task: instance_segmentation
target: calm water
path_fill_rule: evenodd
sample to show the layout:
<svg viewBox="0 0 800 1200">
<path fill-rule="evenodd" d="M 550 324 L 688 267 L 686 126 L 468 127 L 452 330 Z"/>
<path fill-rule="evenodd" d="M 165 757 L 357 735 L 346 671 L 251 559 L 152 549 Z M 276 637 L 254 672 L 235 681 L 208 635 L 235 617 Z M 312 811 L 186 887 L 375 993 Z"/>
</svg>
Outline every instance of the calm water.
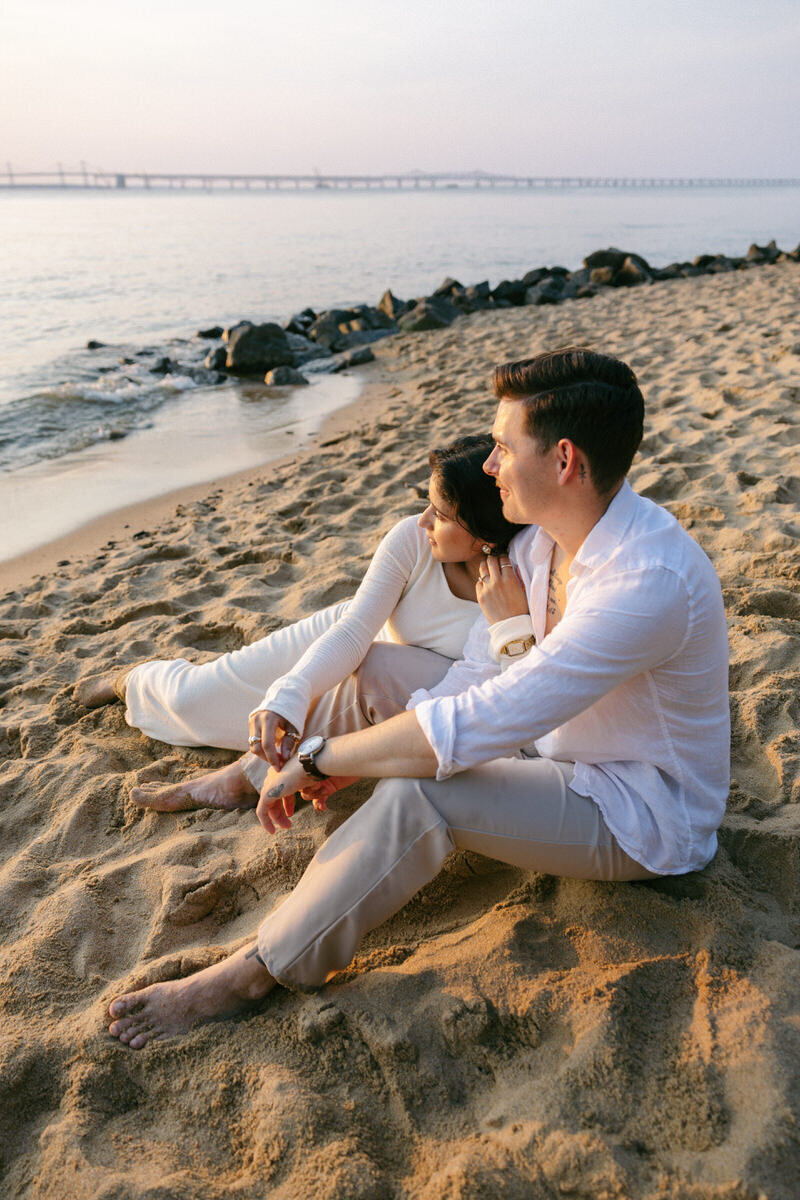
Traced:
<svg viewBox="0 0 800 1200">
<path fill-rule="evenodd" d="M 610 244 L 637 251 L 658 266 L 704 252 L 744 253 L 751 242 L 775 239 L 785 250 L 800 241 L 800 189 L 217 193 L 0 192 L 0 520 L 4 494 L 17 487 L 14 552 L 6 518 L 0 558 L 17 551 L 27 511 L 47 503 L 45 493 L 22 483 L 38 471 L 38 478 L 62 480 L 58 533 L 88 517 L 66 477 L 94 478 L 123 457 L 141 463 L 141 496 L 176 485 L 155 472 L 152 447 L 165 438 L 185 437 L 177 457 L 198 461 L 194 482 L 269 458 L 277 426 L 304 436 L 326 411 L 352 397 L 352 385 L 331 380 L 307 391 L 297 411 L 289 411 L 284 398 L 227 383 L 222 389 L 199 386 L 191 371 L 152 375 L 151 368 L 160 356 L 201 364 L 206 347 L 192 338 L 195 330 L 244 318 L 280 319 L 309 304 L 315 308 L 377 300 L 390 285 L 399 297 L 429 293 L 446 276 L 493 283 L 553 263 L 572 268 L 590 251 Z M 211 455 L 194 453 L 192 426 L 204 427 L 221 404 L 230 433 Z M 113 505 L 114 488 L 102 488 L 91 514 Z M 107 343 L 105 350 L 87 352 L 89 338 Z M 184 414 L 184 434 L 176 434 L 176 413 Z M 140 498 L 132 479 L 124 501 Z"/>
</svg>

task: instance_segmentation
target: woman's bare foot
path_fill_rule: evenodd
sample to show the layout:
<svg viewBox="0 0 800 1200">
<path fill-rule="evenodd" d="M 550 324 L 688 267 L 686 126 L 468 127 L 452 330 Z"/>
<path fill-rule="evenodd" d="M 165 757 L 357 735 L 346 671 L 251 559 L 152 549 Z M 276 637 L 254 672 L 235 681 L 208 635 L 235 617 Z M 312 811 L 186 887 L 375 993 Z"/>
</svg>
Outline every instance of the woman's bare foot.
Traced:
<svg viewBox="0 0 800 1200">
<path fill-rule="evenodd" d="M 158 811 L 185 811 L 207 807 L 228 811 L 253 808 L 257 805 L 259 793 L 244 774 L 237 761 L 225 767 L 196 779 L 176 784 L 146 783 L 131 789 L 130 798 L 135 804 Z"/>
<path fill-rule="evenodd" d="M 116 998 L 109 1007 L 109 1033 L 133 1049 L 140 1049 L 150 1041 L 160 1041 L 172 1035 L 186 1032 L 198 1023 L 233 1014 L 247 1009 L 262 1000 L 275 986 L 275 981 L 257 956 L 257 946 L 244 947 L 227 959 L 186 978 L 158 983 Z"/>
<path fill-rule="evenodd" d="M 105 673 L 88 677 L 79 681 L 74 688 L 73 696 L 77 703 L 88 708 L 95 708 L 114 702 L 119 698 L 115 686 L 119 673 Z"/>
</svg>

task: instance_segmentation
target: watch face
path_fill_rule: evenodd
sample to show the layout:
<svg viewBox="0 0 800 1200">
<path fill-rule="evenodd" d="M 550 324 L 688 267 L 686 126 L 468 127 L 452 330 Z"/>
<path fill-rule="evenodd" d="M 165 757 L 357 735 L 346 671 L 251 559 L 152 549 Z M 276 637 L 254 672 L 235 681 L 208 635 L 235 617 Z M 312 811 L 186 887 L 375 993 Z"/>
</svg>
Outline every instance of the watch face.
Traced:
<svg viewBox="0 0 800 1200">
<path fill-rule="evenodd" d="M 315 735 L 305 740 L 304 740 L 298 748 L 298 755 L 313 754 L 319 751 L 326 741 L 322 735 Z"/>
</svg>

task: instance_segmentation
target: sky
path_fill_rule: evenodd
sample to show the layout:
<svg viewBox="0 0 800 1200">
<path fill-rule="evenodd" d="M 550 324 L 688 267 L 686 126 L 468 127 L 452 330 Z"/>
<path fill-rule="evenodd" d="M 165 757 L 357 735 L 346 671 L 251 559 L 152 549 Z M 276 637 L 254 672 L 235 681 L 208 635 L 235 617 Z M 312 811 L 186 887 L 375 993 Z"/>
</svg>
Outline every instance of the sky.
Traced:
<svg viewBox="0 0 800 1200">
<path fill-rule="evenodd" d="M 800 0 L 479 0 L 302 0 L 239 0 L 227 9 L 213 0 L 4 0 L 0 4 L 0 171 L 87 167 L 91 170 L 247 173 L 373 173 L 397 171 L 483 171 L 524 175 L 800 176 Z"/>
</svg>

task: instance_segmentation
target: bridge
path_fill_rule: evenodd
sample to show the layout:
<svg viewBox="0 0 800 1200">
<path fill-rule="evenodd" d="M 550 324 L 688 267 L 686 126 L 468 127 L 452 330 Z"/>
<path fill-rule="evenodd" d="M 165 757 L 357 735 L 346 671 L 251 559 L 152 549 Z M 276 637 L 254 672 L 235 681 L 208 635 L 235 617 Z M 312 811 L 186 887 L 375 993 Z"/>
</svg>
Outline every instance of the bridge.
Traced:
<svg viewBox="0 0 800 1200">
<path fill-rule="evenodd" d="M 0 189 L 161 190 L 226 191 L 339 190 L 414 190 L 503 188 L 540 190 L 579 188 L 669 188 L 799 187 L 800 178 L 703 177 L 575 176 L 524 176 L 496 174 L 481 171 L 433 173 L 418 171 L 381 174 L 251 174 L 118 172 L 88 169 L 84 163 L 79 171 L 65 170 L 59 166 L 55 171 L 18 172 L 8 163 L 5 174 L 0 173 Z"/>
</svg>

